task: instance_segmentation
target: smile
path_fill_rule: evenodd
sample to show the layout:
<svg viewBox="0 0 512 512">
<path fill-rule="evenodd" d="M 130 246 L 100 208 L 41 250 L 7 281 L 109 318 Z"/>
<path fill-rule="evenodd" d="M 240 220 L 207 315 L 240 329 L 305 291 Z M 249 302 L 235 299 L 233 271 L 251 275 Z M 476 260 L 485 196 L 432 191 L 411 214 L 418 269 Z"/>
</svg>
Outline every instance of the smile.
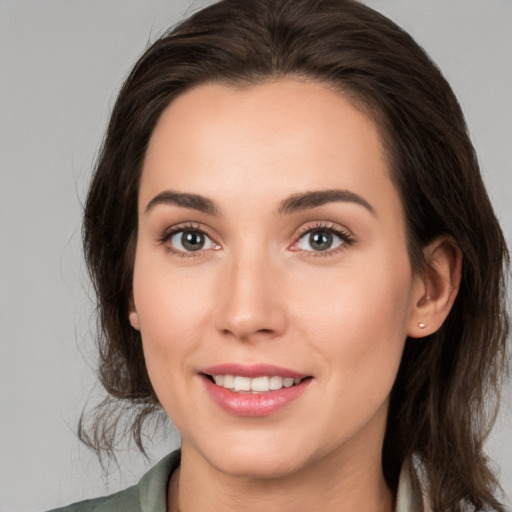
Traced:
<svg viewBox="0 0 512 512">
<path fill-rule="evenodd" d="M 203 368 L 200 372 L 207 394 L 215 404 L 225 411 L 235 416 L 258 417 L 265 417 L 276 413 L 284 408 L 290 406 L 304 394 L 314 379 L 311 375 L 304 374 L 288 369 L 267 364 L 249 365 L 232 364 L 228 363 L 207 368 Z"/>
<path fill-rule="evenodd" d="M 283 388 L 288 388 L 300 384 L 303 379 L 299 377 L 283 377 L 274 375 L 272 376 L 261 376 L 253 378 L 241 376 L 225 375 L 213 375 L 212 378 L 216 385 L 236 392 L 241 392 L 264 393 L 271 391 L 277 391 Z"/>
</svg>

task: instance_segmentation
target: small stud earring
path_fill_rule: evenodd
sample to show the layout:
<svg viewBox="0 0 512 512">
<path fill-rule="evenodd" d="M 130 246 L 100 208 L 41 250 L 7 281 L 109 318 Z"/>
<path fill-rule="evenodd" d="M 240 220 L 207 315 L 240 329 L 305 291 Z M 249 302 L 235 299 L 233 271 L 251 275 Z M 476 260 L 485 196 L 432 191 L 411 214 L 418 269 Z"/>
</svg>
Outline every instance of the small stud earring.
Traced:
<svg viewBox="0 0 512 512">
<path fill-rule="evenodd" d="M 418 326 L 420 329 L 424 329 L 426 326 L 426 324 L 421 322 L 419 324 L 418 322 Z"/>
</svg>

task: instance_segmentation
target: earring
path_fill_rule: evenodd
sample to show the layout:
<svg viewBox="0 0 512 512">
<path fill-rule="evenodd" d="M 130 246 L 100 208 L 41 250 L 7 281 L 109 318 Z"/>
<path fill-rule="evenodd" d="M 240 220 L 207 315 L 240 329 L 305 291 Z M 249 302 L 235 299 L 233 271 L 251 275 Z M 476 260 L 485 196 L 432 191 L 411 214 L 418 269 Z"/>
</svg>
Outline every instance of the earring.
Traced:
<svg viewBox="0 0 512 512">
<path fill-rule="evenodd" d="M 419 324 L 418 322 L 418 326 L 420 329 L 424 329 L 426 326 L 426 324 L 421 322 Z"/>
</svg>

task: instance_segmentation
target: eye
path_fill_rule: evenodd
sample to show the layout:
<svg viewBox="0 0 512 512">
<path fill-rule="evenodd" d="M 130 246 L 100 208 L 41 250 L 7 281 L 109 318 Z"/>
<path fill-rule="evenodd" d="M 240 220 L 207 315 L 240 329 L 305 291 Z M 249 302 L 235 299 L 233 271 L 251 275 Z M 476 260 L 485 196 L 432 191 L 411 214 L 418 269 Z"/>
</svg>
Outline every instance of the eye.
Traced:
<svg viewBox="0 0 512 512">
<path fill-rule="evenodd" d="M 160 242 L 167 247 L 168 251 L 184 256 L 193 254 L 190 253 L 198 253 L 201 251 L 220 248 L 203 230 L 195 227 L 178 227 L 167 233 L 161 238 Z"/>
<path fill-rule="evenodd" d="M 303 235 L 299 240 L 297 246 L 300 250 L 311 251 L 324 251 L 339 247 L 343 242 L 340 237 L 333 233 L 326 230 L 314 230 L 316 231 L 311 231 Z"/>
<path fill-rule="evenodd" d="M 321 253 L 322 252 L 332 252 L 346 245 L 350 245 L 353 241 L 350 235 L 336 228 L 329 226 L 318 226 L 307 230 L 304 234 L 302 234 L 294 245 L 292 250 Z"/>
<path fill-rule="evenodd" d="M 176 250 L 191 252 L 212 248 L 214 244 L 208 236 L 202 232 L 198 231 L 185 230 L 176 232 L 170 239 L 170 242 Z"/>
</svg>

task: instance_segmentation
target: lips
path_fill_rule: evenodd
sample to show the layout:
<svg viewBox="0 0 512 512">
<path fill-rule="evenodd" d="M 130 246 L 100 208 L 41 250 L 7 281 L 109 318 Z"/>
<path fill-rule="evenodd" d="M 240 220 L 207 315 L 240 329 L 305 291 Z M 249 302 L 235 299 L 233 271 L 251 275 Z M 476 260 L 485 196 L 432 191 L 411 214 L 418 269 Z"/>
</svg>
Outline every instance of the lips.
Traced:
<svg viewBox="0 0 512 512">
<path fill-rule="evenodd" d="M 224 364 L 202 369 L 200 373 L 207 391 L 214 402 L 227 412 L 239 416 L 267 416 L 275 413 L 298 399 L 307 388 L 312 378 L 307 375 L 288 369 L 271 365 L 255 365 L 247 366 L 235 364 Z"/>
</svg>

